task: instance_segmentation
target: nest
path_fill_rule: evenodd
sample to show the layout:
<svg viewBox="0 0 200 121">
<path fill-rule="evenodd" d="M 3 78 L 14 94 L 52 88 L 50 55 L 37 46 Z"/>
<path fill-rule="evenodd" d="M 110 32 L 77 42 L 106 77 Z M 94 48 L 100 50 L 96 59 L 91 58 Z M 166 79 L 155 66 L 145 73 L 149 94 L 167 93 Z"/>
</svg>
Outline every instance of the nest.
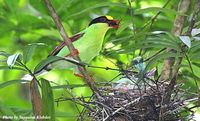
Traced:
<svg viewBox="0 0 200 121">
<path fill-rule="evenodd" d="M 193 109 L 198 108 L 198 94 L 194 93 L 189 89 L 183 89 L 183 84 L 179 84 L 173 85 L 173 89 L 171 89 L 169 94 L 169 86 L 171 85 L 166 82 L 159 82 L 152 79 L 148 78 L 146 73 L 146 77 L 141 80 L 143 81 L 137 82 L 138 80 L 134 74 L 127 74 L 121 79 L 114 83 L 109 83 L 109 82 L 98 84 L 97 85 L 101 98 L 97 98 L 96 96 L 88 97 L 79 97 L 71 96 L 74 97 L 69 99 L 63 98 L 58 98 L 57 102 L 69 100 L 75 103 L 84 107 L 84 111 L 80 112 L 79 119 L 82 120 L 107 121 L 175 121 L 192 120 L 194 115 Z"/>
<path fill-rule="evenodd" d="M 175 87 L 172 91 L 170 100 L 166 103 L 164 103 L 164 99 L 166 94 L 166 90 L 168 86 L 168 84 L 163 82 L 164 83 L 156 83 L 143 85 L 143 89 L 137 87 L 139 86 L 134 86 L 130 88 L 126 89 L 122 88 L 115 89 L 112 85 L 102 86 L 99 87 L 100 92 L 103 96 L 103 100 L 99 101 L 95 98 L 91 100 L 92 104 L 92 110 L 89 111 L 89 116 L 93 119 L 91 120 L 100 121 L 178 121 L 187 119 L 192 119 L 194 112 L 190 110 L 192 109 L 187 108 L 187 104 L 192 102 L 197 101 L 197 98 L 192 98 L 191 95 L 196 96 L 192 94 L 189 94 L 191 98 L 188 98 L 188 90 L 181 90 L 181 84 L 175 86 Z"/>
</svg>

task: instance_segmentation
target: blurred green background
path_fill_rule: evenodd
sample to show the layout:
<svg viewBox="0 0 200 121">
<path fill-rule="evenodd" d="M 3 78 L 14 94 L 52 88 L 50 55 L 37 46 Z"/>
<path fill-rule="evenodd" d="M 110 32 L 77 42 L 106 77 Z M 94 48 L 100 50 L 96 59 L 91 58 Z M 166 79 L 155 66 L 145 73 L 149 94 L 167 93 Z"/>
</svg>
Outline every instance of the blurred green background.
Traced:
<svg viewBox="0 0 200 121">
<path fill-rule="evenodd" d="M 133 58 L 138 56 L 139 54 L 146 58 L 153 54 L 160 49 L 167 47 L 171 47 L 180 48 L 181 40 L 176 40 L 177 47 L 172 43 L 168 36 L 156 35 L 150 35 L 154 32 L 164 31 L 165 32 L 170 32 L 173 26 L 173 22 L 177 13 L 177 9 L 179 0 L 107 0 L 52 0 L 52 3 L 60 18 L 68 35 L 70 36 L 81 31 L 88 26 L 89 22 L 94 18 L 101 15 L 111 15 L 113 18 L 121 20 L 120 28 L 117 30 L 110 30 L 106 35 L 102 51 L 99 57 L 95 58 L 91 64 L 93 65 L 114 68 L 126 68 L 131 62 Z M 44 59 L 45 59 L 54 47 L 59 44 L 62 40 L 44 4 L 43 0 L 0 0 L 0 50 L 12 54 L 20 53 L 22 54 L 27 53 L 27 48 L 29 48 L 30 44 L 36 43 L 37 44 L 32 53 L 28 53 L 31 58 L 29 62 L 26 64 L 29 69 L 33 70 L 36 65 Z M 21 83 L 21 77 L 27 73 L 22 71 L 5 69 L 6 63 L 6 59 L 4 56 L 0 56 L 1 61 L 0 66 L 0 115 L 19 115 L 28 116 L 32 115 L 32 108 L 30 98 L 29 83 Z M 68 70 L 54 70 L 43 76 L 47 80 L 52 81 L 51 85 L 54 86 L 70 84 L 85 84 L 82 80 L 72 75 L 72 71 Z M 56 119 L 60 121 L 68 121 L 76 120 L 79 112 L 82 109 L 78 104 L 79 110 L 77 110 L 77 106 L 71 101 L 62 101 L 55 105 Z M 187 50 L 197 80 L 199 81 L 200 73 L 199 65 L 200 67 L 200 52 L 199 41 L 194 41 L 191 48 Z M 189 67 L 187 60 L 185 59 L 182 64 L 178 80 L 184 82 L 186 87 L 196 88 L 193 79 L 194 75 Z M 96 82 L 110 81 L 120 73 L 116 71 L 88 68 L 89 72 L 94 76 Z M 67 92 L 70 91 L 62 86 L 57 88 L 53 88 L 54 98 L 57 99 L 61 97 L 71 98 L 71 95 Z M 71 90 L 74 96 L 91 96 L 91 91 L 86 87 L 80 87 Z M 157 66 L 158 72 L 156 73 L 160 73 L 164 57 L 158 57 L 150 62 L 149 69 Z M 195 1 L 192 1 L 191 7 L 186 17 L 185 28 L 187 28 L 189 20 L 191 16 Z M 156 40 L 148 45 L 144 43 L 149 39 Z M 159 44 L 159 42 L 167 38 L 170 40 L 162 44 Z M 160 13 L 154 21 L 152 19 L 159 11 Z M 199 28 L 199 17 L 195 27 Z M 144 50 L 141 54 L 140 49 Z"/>
</svg>

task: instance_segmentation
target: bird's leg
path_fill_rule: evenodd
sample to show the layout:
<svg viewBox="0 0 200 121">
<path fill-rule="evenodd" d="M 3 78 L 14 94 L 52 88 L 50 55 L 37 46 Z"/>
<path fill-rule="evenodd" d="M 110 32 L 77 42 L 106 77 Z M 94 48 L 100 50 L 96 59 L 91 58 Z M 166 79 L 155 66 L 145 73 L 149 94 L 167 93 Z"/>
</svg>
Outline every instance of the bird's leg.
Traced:
<svg viewBox="0 0 200 121">
<path fill-rule="evenodd" d="M 85 77 L 83 75 L 78 73 L 74 73 L 75 76 L 80 78 L 83 79 Z M 92 77 L 91 76 L 92 75 L 88 75 L 90 76 L 92 80 L 93 81 L 94 81 L 96 80 Z"/>
<path fill-rule="evenodd" d="M 79 55 L 79 53 L 78 49 L 75 49 L 73 50 L 75 55 Z"/>
<path fill-rule="evenodd" d="M 82 75 L 78 73 L 74 73 L 75 76 L 83 79 L 84 78 L 83 75 Z"/>
</svg>

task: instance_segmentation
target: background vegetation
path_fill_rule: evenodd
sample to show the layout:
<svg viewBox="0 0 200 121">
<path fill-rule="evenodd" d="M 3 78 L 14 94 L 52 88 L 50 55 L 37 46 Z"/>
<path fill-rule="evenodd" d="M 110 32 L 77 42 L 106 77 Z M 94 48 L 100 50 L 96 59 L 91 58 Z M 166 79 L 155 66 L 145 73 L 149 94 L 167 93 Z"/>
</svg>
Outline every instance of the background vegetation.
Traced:
<svg viewBox="0 0 200 121">
<path fill-rule="evenodd" d="M 179 0 L 123 0 L 63 0 L 52 0 L 52 3 L 68 35 L 70 36 L 81 31 L 88 26 L 88 24 L 92 18 L 102 15 L 110 15 L 117 19 L 121 20 L 120 28 L 117 30 L 110 30 L 106 35 L 103 48 L 100 55 L 91 63 L 93 65 L 114 68 L 126 69 L 130 65 L 134 57 L 141 56 L 147 60 L 146 71 L 156 67 L 157 70 L 155 76 L 157 79 L 162 70 L 164 59 L 171 57 L 176 57 L 176 61 L 183 50 L 182 45 L 187 45 L 184 49 L 185 55 L 180 66 L 177 81 L 184 83 L 183 88 L 190 88 L 195 94 L 200 80 L 200 39 L 199 35 L 200 31 L 200 16 L 197 17 L 192 33 L 188 35 L 183 39 L 171 33 L 176 15 L 181 13 L 177 12 Z M 32 71 L 43 60 L 44 60 L 54 47 L 63 41 L 45 5 L 43 0 L 0 0 L 0 74 L 0 116 L 20 116 L 29 116 L 33 115 L 31 99 L 30 98 L 30 82 L 22 79 L 23 75 L 29 73 L 26 71 L 22 71 L 21 67 L 16 65 L 10 68 L 6 64 L 7 56 L 19 53 L 23 55 L 22 59 L 24 64 Z M 54 102 L 55 116 L 57 120 L 76 120 L 83 107 L 74 103 L 70 100 L 58 101 L 60 99 L 83 96 L 91 96 L 91 91 L 80 78 L 74 77 L 71 70 L 54 70 L 38 78 L 44 78 L 50 82 L 53 92 L 53 96 L 47 89 L 45 94 L 51 95 L 58 103 Z M 88 68 L 89 73 L 91 73 L 96 82 L 117 81 L 121 77 L 115 78 L 120 73 L 116 71 L 93 68 Z M 181 36 L 187 31 L 191 22 L 191 18 L 194 13 L 195 4 L 195 0 L 192 0 L 189 9 L 184 15 L 185 17 L 184 27 Z M 168 47 L 176 50 L 176 53 L 170 53 L 163 51 L 153 57 L 150 57 L 160 50 Z M 43 86 L 48 86 L 44 80 Z M 52 97 L 47 100 L 53 102 Z"/>
</svg>

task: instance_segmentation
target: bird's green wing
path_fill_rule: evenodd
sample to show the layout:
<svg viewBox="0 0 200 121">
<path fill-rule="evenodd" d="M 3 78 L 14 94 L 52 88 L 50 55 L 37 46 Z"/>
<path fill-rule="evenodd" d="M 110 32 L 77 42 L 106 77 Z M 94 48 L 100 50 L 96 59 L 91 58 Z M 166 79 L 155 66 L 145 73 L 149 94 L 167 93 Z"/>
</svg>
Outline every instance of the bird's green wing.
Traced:
<svg viewBox="0 0 200 121">
<path fill-rule="evenodd" d="M 54 56 L 58 54 L 63 47 L 65 47 L 65 42 L 64 41 L 57 46 L 55 48 L 49 55 L 50 56 Z M 81 33 L 77 34 L 69 38 L 71 41 L 72 42 L 74 42 L 84 35 L 84 33 Z"/>
<path fill-rule="evenodd" d="M 43 70 L 48 71 L 52 69 L 52 65 L 57 65 L 54 67 L 60 68 L 58 67 L 62 67 L 62 63 L 66 63 L 66 61 L 61 62 L 63 61 L 58 61 L 56 62 L 55 62 L 48 64 L 45 66 L 39 71 L 36 73 L 41 73 Z M 57 56 L 58 53 L 65 47 L 66 47 L 65 42 L 61 42 L 58 46 L 56 46 L 52 52 L 48 55 L 48 57 L 51 56 Z M 80 33 L 79 33 L 69 38 L 71 41 L 72 42 L 74 42 L 80 38 L 84 35 L 84 32 Z M 68 49 L 66 52 L 67 53 L 69 53 Z M 63 57 L 62 55 L 61 57 Z M 66 67 L 65 68 L 66 70 Z"/>
<path fill-rule="evenodd" d="M 98 23 L 93 25 L 92 25 L 84 30 L 84 35 L 77 40 L 78 41 L 73 42 L 74 47 L 79 51 L 79 56 L 82 62 L 86 63 L 90 63 L 92 59 L 98 55 L 99 55 L 100 51 L 101 51 L 104 38 L 106 33 L 109 28 L 107 24 L 103 23 Z M 69 62 L 64 61 L 60 61 L 52 64 L 54 68 L 64 69 L 69 68 L 74 68 L 75 66 L 74 64 L 70 64 Z M 64 57 L 68 55 L 69 55 L 69 51 L 67 47 L 65 46 L 55 55 L 60 57 Z"/>
</svg>

